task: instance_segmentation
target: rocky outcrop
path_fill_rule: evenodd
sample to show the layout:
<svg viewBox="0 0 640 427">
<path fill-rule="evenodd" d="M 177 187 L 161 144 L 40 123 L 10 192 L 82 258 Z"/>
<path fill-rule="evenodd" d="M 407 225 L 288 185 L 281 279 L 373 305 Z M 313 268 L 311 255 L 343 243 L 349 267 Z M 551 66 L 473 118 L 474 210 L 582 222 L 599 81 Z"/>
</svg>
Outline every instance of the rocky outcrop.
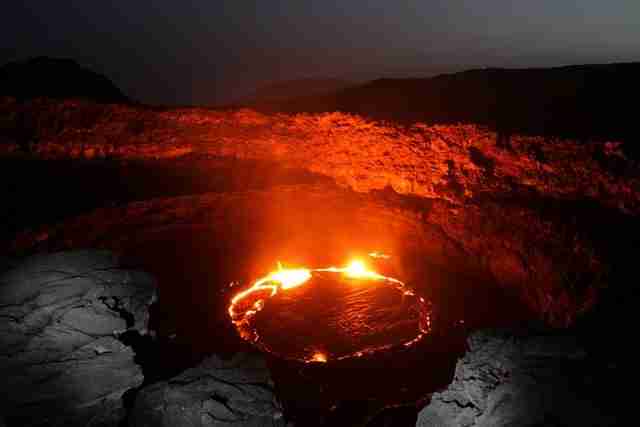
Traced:
<svg viewBox="0 0 640 427">
<path fill-rule="evenodd" d="M 33 256 L 10 266 L 0 276 L 0 414 L 8 426 L 44 425 L 51 426 L 110 426 L 117 425 L 124 417 L 123 393 L 140 385 L 143 380 L 142 370 L 134 361 L 134 351 L 119 339 L 124 332 L 143 334 L 147 333 L 148 308 L 154 299 L 155 289 L 154 280 L 145 273 L 120 269 L 114 256 L 105 251 L 75 251 Z"/>
<path fill-rule="evenodd" d="M 468 341 L 469 350 L 457 364 L 453 381 L 446 390 L 433 395 L 430 404 L 419 413 L 417 427 L 444 427 L 557 426 L 596 426 L 615 425 L 619 408 L 612 410 L 605 407 L 603 396 L 610 392 L 593 385 L 593 371 L 586 362 L 586 355 L 574 339 L 569 337 L 527 333 L 523 335 L 514 331 L 486 330 L 473 333 Z"/>
<path fill-rule="evenodd" d="M 153 384 L 143 389 L 137 396 L 129 421 L 130 427 L 213 426 L 274 427 L 286 425 L 281 408 L 274 395 L 272 382 L 264 360 L 259 356 L 239 353 L 232 360 L 223 360 L 215 356 L 211 356 L 198 365 L 169 380 Z"/>
</svg>

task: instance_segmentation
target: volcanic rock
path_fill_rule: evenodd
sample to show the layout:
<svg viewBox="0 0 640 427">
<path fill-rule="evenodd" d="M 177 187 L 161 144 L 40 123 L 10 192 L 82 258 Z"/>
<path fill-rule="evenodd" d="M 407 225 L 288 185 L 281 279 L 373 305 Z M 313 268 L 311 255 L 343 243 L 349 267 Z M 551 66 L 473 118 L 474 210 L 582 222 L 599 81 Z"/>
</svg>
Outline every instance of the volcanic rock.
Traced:
<svg viewBox="0 0 640 427">
<path fill-rule="evenodd" d="M 590 383 L 592 373 L 586 362 L 586 355 L 574 338 L 556 335 L 521 333 L 504 330 L 484 330 L 473 333 L 468 340 L 469 351 L 457 363 L 453 380 L 447 389 L 433 395 L 430 404 L 419 413 L 417 427 L 439 426 L 443 427 L 454 426 L 494 427 L 505 426 L 545 426 L 549 425 L 576 426 L 599 426 L 616 424 L 609 410 L 603 409 L 600 401 L 606 390 L 594 390 Z"/>
<path fill-rule="evenodd" d="M 217 426 L 221 425 L 254 427 L 265 426 L 274 427 L 286 425 L 280 406 L 275 397 L 269 373 L 263 359 L 257 356 L 238 353 L 232 360 L 225 360 L 212 356 L 204 360 L 199 366 L 192 368 L 169 380 L 153 384 L 141 390 L 136 399 L 129 423 L 133 427 L 188 426 Z"/>
<path fill-rule="evenodd" d="M 148 307 L 153 302 L 155 291 L 154 280 L 145 273 L 120 269 L 113 255 L 105 251 L 74 251 L 33 256 L 11 266 L 0 275 L 0 375 L 2 379 L 0 399 L 0 414 L 7 425 L 79 425 L 117 425 L 124 416 L 122 396 L 125 391 L 139 386 L 143 380 L 142 370 L 134 361 L 134 351 L 120 341 L 119 336 L 125 332 L 143 334 L 147 332 Z"/>
<path fill-rule="evenodd" d="M 97 105 L 76 100 L 31 102 L 20 105 L 13 100 L 0 100 L 0 134 L 12 134 L 23 125 L 19 111 L 37 127 L 38 144 L 32 149 L 41 158 L 97 158 L 110 157 L 128 159 L 174 158 L 190 154 L 247 159 L 277 161 L 331 177 L 340 184 L 364 192 L 392 187 L 396 193 L 447 200 L 459 206 L 478 196 L 515 194 L 527 189 L 533 196 L 546 196 L 561 200 L 592 199 L 599 204 L 628 213 L 640 213 L 640 176 L 637 165 L 626 156 L 622 142 L 605 140 L 589 143 L 573 140 L 513 134 L 510 138 L 510 150 L 499 147 L 497 133 L 475 124 L 434 125 L 417 122 L 408 127 L 398 123 L 369 120 L 361 116 L 340 113 L 306 114 L 263 114 L 253 110 L 155 109 L 126 105 Z M 0 150 L 10 152 L 15 149 L 15 144 L 2 144 Z M 456 188 L 449 188 L 452 180 L 457 183 Z"/>
</svg>

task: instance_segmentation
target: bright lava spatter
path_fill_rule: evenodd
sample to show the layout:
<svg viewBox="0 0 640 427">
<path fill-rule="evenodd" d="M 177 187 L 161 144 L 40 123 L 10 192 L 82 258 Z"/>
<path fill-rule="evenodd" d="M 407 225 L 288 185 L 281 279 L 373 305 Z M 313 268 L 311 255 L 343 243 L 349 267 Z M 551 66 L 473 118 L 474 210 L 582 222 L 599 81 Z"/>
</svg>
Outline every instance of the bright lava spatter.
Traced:
<svg viewBox="0 0 640 427">
<path fill-rule="evenodd" d="M 278 261 L 278 269 L 259 279 L 249 288 L 234 295 L 228 308 L 228 313 L 243 339 L 256 342 L 257 338 L 243 332 L 243 327 L 247 326 L 252 317 L 264 307 L 265 300 L 274 296 L 279 292 L 302 286 L 312 278 L 314 272 L 326 272 L 340 274 L 347 278 L 353 279 L 383 281 L 394 285 L 401 290 L 404 296 L 415 296 L 414 292 L 406 287 L 404 283 L 400 280 L 382 275 L 369 269 L 362 260 L 357 259 L 352 261 L 346 267 L 332 267 L 311 269 L 305 268 L 284 268 Z M 404 347 L 409 347 L 422 339 L 428 332 L 430 328 L 430 320 L 427 310 L 421 310 L 426 316 L 424 324 L 420 322 L 420 331 L 415 338 L 403 343 Z M 329 357 L 326 353 L 317 351 L 304 361 L 309 362 L 327 363 Z M 357 357 L 377 351 L 387 349 L 391 346 L 386 345 L 354 353 L 353 355 L 334 358 L 338 360 L 350 357 Z M 368 255 L 373 258 L 389 259 L 388 255 L 374 252 Z M 417 300 L 421 307 L 426 305 L 424 298 L 418 296 Z M 246 300 L 250 300 L 254 303 L 247 305 L 242 303 Z"/>
</svg>

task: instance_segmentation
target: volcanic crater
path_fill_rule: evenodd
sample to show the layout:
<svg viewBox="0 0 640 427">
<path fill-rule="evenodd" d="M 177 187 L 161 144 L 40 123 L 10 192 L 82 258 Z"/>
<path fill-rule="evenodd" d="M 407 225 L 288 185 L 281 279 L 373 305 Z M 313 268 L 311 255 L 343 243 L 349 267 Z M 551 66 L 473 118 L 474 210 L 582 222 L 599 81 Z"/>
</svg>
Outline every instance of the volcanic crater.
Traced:
<svg viewBox="0 0 640 427">
<path fill-rule="evenodd" d="M 415 345 L 353 358 L 311 364 L 281 357 L 278 350 L 266 355 L 278 393 L 291 417 L 306 426 L 357 396 L 371 403 L 367 415 L 398 404 L 412 407 L 451 381 L 456 360 L 464 353 L 467 332 L 480 328 L 539 323 L 565 329 L 590 320 L 600 301 L 619 293 L 608 289 L 634 269 L 632 259 L 637 255 L 640 176 L 636 163 L 622 152 L 621 143 L 605 141 L 588 143 L 513 134 L 507 148 L 497 144 L 497 133 L 477 125 L 404 125 L 347 114 L 265 114 L 250 110 L 162 109 L 72 101 L 36 100 L 19 104 L 7 98 L 0 105 L 7 130 L 18 111 L 35 121 L 38 142 L 26 153 L 18 142 L 1 143 L 3 172 L 17 181 L 29 175 L 41 178 L 28 194 L 15 194 L 13 202 L 29 215 L 5 215 L 14 228 L 29 227 L 2 249 L 10 255 L 93 247 L 117 252 L 125 265 L 139 267 L 156 277 L 160 297 L 152 310 L 151 321 L 160 338 L 145 362 L 148 378 L 164 378 L 211 353 L 225 356 L 256 349 L 240 337 L 227 312 L 232 297 L 282 262 L 292 266 L 339 266 L 356 256 L 372 253 L 389 254 L 388 259 L 366 259 L 377 272 L 399 279 L 430 304 L 430 331 Z M 261 312 L 256 319 L 280 343 L 295 342 L 304 351 L 314 344 L 308 328 L 323 330 L 311 313 L 317 304 L 324 310 L 340 310 L 328 284 L 316 283 L 317 295 L 312 292 L 295 299 L 289 294 L 264 304 L 283 309 Z M 287 317 L 300 316 L 296 329 L 287 329 Z M 373 296 L 359 295 L 366 302 L 376 301 Z M 616 319 L 631 315 L 622 309 Z"/>
</svg>

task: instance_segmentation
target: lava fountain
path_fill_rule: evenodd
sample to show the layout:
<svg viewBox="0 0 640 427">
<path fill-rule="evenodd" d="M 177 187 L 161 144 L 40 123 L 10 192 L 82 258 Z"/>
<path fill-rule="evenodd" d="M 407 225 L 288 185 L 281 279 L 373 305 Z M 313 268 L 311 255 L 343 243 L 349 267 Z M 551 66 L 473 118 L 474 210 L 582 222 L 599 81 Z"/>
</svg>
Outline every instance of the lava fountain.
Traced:
<svg viewBox="0 0 640 427">
<path fill-rule="evenodd" d="M 319 363 L 360 356 L 394 348 L 410 347 L 419 341 L 431 330 L 431 311 L 428 303 L 400 280 L 383 275 L 371 269 L 360 259 L 355 259 L 343 267 L 309 268 L 285 268 L 278 262 L 278 269 L 257 280 L 248 288 L 234 295 L 228 309 L 229 315 L 241 337 L 263 350 L 284 358 Z M 387 259 L 387 255 L 371 253 L 370 258 Z"/>
</svg>

